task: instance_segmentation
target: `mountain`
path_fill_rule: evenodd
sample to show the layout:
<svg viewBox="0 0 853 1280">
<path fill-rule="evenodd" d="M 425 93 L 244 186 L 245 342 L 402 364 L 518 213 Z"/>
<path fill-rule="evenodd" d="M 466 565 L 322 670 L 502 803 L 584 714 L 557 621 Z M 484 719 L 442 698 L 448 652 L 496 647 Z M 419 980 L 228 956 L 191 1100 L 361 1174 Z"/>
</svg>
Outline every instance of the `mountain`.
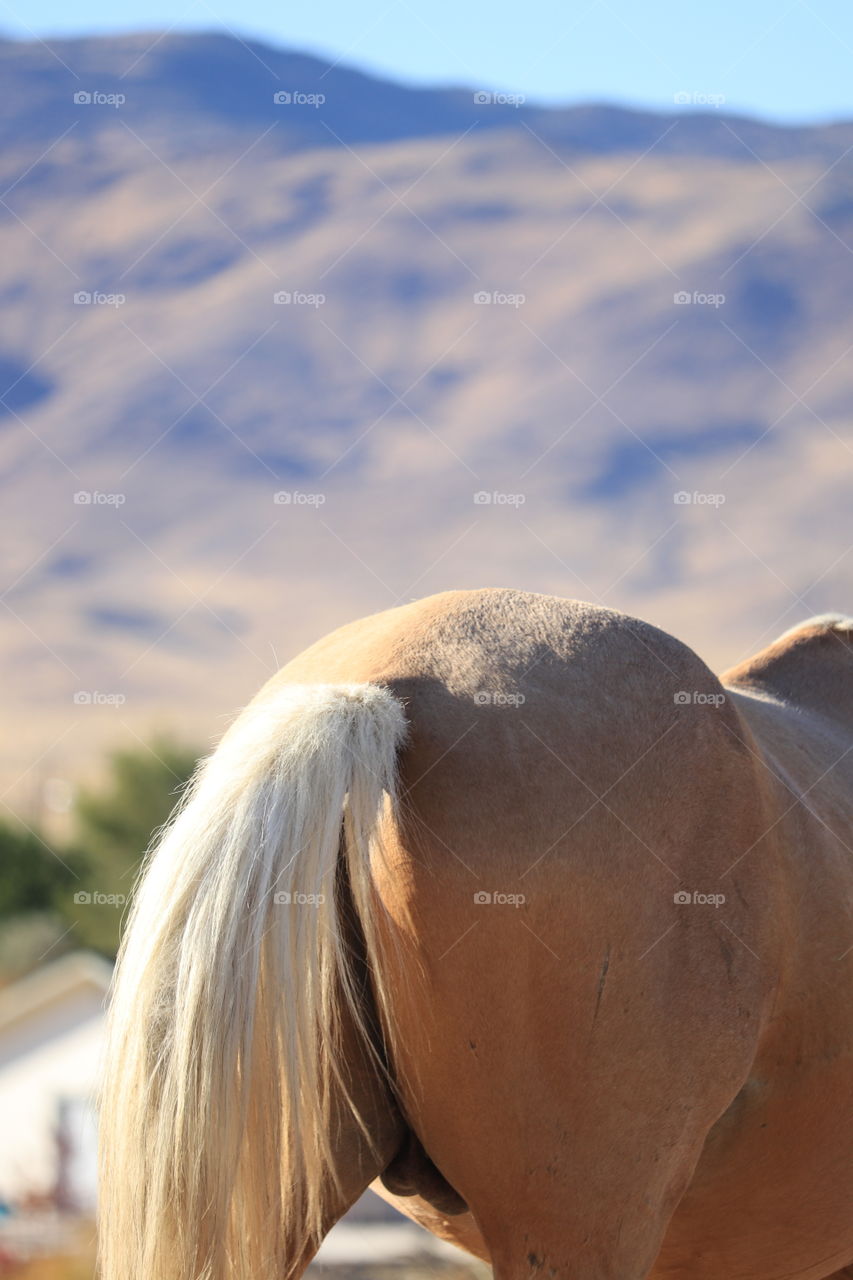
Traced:
<svg viewBox="0 0 853 1280">
<path fill-rule="evenodd" d="M 28 812 L 46 777 L 84 775 L 102 747 L 168 724 L 185 737 L 208 738 L 276 665 L 326 629 L 366 612 L 449 586 L 507 584 L 593 599 L 642 615 L 680 635 L 717 666 L 731 662 L 809 612 L 849 608 L 853 252 L 853 123 L 793 129 L 706 111 L 667 116 L 604 106 L 553 109 L 474 102 L 480 88 L 416 90 L 225 35 L 140 35 L 31 44 L 1 42 L 0 468 L 6 524 L 0 637 L 14 734 L 4 737 L 0 766 L 12 803 Z"/>
<path fill-rule="evenodd" d="M 318 147 L 355 146 L 458 135 L 468 130 L 532 130 L 554 147 L 577 156 L 613 154 L 655 148 L 659 154 L 725 157 L 753 164 L 763 160 L 825 157 L 832 160 L 853 144 L 853 125 L 849 122 L 796 128 L 730 115 L 712 106 L 702 107 L 703 95 L 676 94 L 690 110 L 666 114 L 601 104 L 548 108 L 481 86 L 424 89 L 391 82 L 302 53 L 278 49 L 222 33 L 192 34 L 148 33 L 28 43 L 0 39 L 0 67 L 5 88 L 0 114 L 0 139 L 5 147 L 23 142 L 50 143 L 66 128 L 74 128 L 79 138 L 96 139 L 112 132 L 119 111 L 122 121 L 180 154 L 200 142 L 205 148 L 274 127 L 271 145 L 280 155 Z"/>
</svg>

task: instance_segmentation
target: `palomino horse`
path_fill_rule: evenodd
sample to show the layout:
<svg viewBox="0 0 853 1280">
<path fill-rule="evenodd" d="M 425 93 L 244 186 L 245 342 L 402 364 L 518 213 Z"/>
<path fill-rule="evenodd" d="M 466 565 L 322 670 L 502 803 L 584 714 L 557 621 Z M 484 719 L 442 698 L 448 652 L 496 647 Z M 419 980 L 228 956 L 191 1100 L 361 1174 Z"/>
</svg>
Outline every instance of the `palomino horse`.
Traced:
<svg viewBox="0 0 853 1280">
<path fill-rule="evenodd" d="M 803 624 L 719 681 L 690 649 L 650 625 L 589 605 L 507 590 L 446 593 L 357 622 L 320 641 L 273 678 L 225 736 L 153 854 L 140 886 L 118 968 L 103 1105 L 102 1239 L 104 1280 L 276 1280 L 301 1274 L 324 1234 L 370 1183 L 411 1217 L 491 1263 L 499 1280 L 809 1280 L 853 1272 L 853 622 L 833 615 Z"/>
</svg>

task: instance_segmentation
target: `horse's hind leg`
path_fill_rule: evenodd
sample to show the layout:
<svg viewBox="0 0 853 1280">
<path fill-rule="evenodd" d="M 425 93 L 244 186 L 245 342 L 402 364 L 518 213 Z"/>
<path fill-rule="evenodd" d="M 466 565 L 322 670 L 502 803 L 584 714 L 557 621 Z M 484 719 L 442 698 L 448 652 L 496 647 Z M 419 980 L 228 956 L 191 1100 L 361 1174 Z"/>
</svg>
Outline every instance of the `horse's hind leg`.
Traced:
<svg viewBox="0 0 853 1280">
<path fill-rule="evenodd" d="M 366 1064 L 359 1051 L 350 1044 L 346 1057 L 346 1067 L 341 1065 L 347 1077 L 349 1102 L 336 1090 L 334 1095 L 331 1131 L 331 1148 L 335 1166 L 336 1179 L 326 1176 L 323 1187 L 323 1217 L 321 1236 L 325 1236 L 391 1162 L 405 1139 L 406 1128 L 398 1109 L 384 1083 L 378 1079 L 374 1069 Z M 286 1280 L 295 1280 L 302 1275 L 316 1251 L 316 1243 L 305 1249 L 293 1248 Z M 354 1103 L 361 1118 L 361 1124 L 354 1119 L 350 1104 Z"/>
<path fill-rule="evenodd" d="M 645 957 L 642 952 L 671 926 L 664 919 L 642 939 L 612 917 L 604 929 L 589 901 L 577 912 L 546 891 L 535 896 L 527 885 L 528 909 L 475 904 L 467 884 L 463 912 L 449 912 L 459 886 L 448 869 L 427 913 L 424 897 L 418 906 L 419 959 L 430 988 L 419 990 L 415 968 L 394 992 L 399 1075 L 411 1124 L 437 1168 L 468 1205 L 491 1257 L 497 1280 L 645 1280 L 654 1265 L 672 1215 L 692 1177 L 707 1133 L 738 1091 L 749 1065 L 750 1043 L 727 1001 L 740 995 L 736 971 L 730 981 L 716 934 L 676 930 Z M 642 897 L 636 892 L 625 897 L 635 910 Z"/>
<path fill-rule="evenodd" d="M 378 1067 L 374 1051 L 366 1045 L 343 998 L 340 1003 L 338 1078 L 330 1084 L 329 1146 L 336 1176 L 326 1174 L 323 1185 L 323 1217 L 320 1236 L 325 1236 L 394 1159 L 407 1137 L 407 1128 L 387 1081 Z M 345 937 L 355 983 L 365 994 L 368 989 L 363 936 L 354 912 L 351 908 L 344 916 Z M 316 1251 L 315 1242 L 304 1249 L 295 1247 L 285 1280 L 295 1280 L 302 1275 Z M 349 900 L 350 892 L 346 866 L 342 863 L 338 870 L 338 891 L 343 901 Z M 376 1015 L 369 1009 L 367 1022 L 372 1025 Z"/>
</svg>

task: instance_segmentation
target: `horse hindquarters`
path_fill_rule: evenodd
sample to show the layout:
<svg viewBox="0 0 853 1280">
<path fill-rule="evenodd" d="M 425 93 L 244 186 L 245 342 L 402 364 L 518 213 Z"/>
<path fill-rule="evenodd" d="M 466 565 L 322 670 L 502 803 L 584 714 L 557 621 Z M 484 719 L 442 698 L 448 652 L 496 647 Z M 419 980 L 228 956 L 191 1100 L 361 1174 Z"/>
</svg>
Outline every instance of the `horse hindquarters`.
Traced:
<svg viewBox="0 0 853 1280">
<path fill-rule="evenodd" d="M 376 877 L 389 917 L 399 921 L 405 960 L 390 977 L 396 1051 L 394 1068 L 407 1117 L 439 1171 L 467 1202 L 500 1280 L 639 1280 L 651 1274 L 671 1217 L 690 1182 L 707 1134 L 743 1086 L 754 1057 L 772 984 L 763 962 L 768 900 L 760 877 L 741 876 L 725 918 L 713 904 L 682 906 L 674 896 L 682 884 L 706 891 L 757 832 L 760 815 L 748 756 L 725 731 L 672 733 L 661 777 L 650 777 L 651 751 L 623 791 L 608 789 L 643 752 L 631 742 L 628 764 L 618 758 L 618 742 L 596 762 L 590 749 L 583 764 L 591 786 L 579 785 L 562 763 L 579 759 L 568 716 L 555 723 L 550 703 L 529 697 L 523 712 L 483 713 L 483 733 L 468 732 L 464 752 L 452 748 L 471 721 L 471 709 L 432 690 L 432 711 L 409 689 L 413 737 L 403 763 L 410 807 L 389 872 Z M 667 722 L 644 733 L 645 744 L 658 740 Z"/>
</svg>

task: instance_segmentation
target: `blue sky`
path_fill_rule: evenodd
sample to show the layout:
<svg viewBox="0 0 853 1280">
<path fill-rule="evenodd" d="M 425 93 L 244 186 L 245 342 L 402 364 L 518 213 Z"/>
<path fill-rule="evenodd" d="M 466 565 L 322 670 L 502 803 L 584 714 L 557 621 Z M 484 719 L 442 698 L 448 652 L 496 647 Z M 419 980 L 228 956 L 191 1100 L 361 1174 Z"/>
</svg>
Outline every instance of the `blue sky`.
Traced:
<svg viewBox="0 0 853 1280">
<path fill-rule="evenodd" d="M 126 0 L 119 7 L 111 0 L 0 0 L 0 31 L 18 37 L 174 27 L 180 29 L 223 27 L 277 44 L 293 46 L 415 83 L 456 83 L 523 93 L 530 99 L 553 101 L 605 100 L 671 108 L 677 93 L 725 100 L 725 107 L 783 120 L 811 120 L 853 116 L 853 0 L 562 0 L 513 0 L 304 0 L 283 4 L 267 0 Z"/>
</svg>

